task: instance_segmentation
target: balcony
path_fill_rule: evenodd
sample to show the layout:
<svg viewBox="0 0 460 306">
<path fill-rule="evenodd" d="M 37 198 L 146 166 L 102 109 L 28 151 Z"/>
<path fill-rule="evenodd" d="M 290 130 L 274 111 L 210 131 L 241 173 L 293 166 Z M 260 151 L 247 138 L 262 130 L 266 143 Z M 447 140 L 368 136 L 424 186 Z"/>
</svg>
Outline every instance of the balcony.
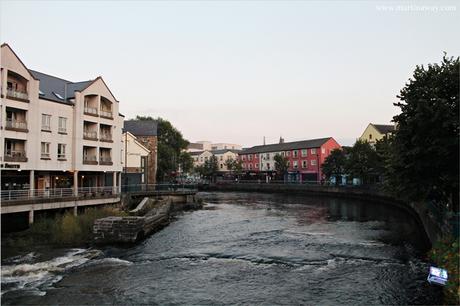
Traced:
<svg viewBox="0 0 460 306">
<path fill-rule="evenodd" d="M 7 89 L 7 95 L 6 93 L 7 98 L 8 98 L 24 102 L 29 102 L 28 94 L 25 92 L 18 91 L 11 89 Z"/>
<path fill-rule="evenodd" d="M 59 127 L 58 129 L 58 133 L 61 134 L 67 134 L 67 129 L 64 127 Z"/>
<path fill-rule="evenodd" d="M 96 165 L 98 164 L 97 157 L 94 155 L 87 155 L 85 156 L 84 154 L 83 160 L 83 164 Z"/>
<path fill-rule="evenodd" d="M 83 139 L 90 140 L 96 140 L 96 141 L 98 140 L 97 136 L 97 132 L 95 131 L 84 131 L 83 134 Z"/>
<path fill-rule="evenodd" d="M 113 119 L 113 115 L 112 111 L 108 110 L 101 110 L 100 113 L 100 117 L 108 119 Z"/>
<path fill-rule="evenodd" d="M 7 162 L 27 162 L 26 152 L 25 151 L 17 150 L 12 150 L 7 149 L 5 152 L 4 161 Z"/>
<path fill-rule="evenodd" d="M 6 120 L 5 130 L 9 130 L 21 132 L 28 132 L 27 126 L 27 122 L 23 121 L 20 121 L 9 119 Z"/>
<path fill-rule="evenodd" d="M 92 116 L 96 116 L 97 118 L 98 114 L 97 108 L 89 107 L 90 106 L 85 106 L 84 109 L 84 114 Z"/>
<path fill-rule="evenodd" d="M 110 156 L 100 156 L 100 165 L 113 165 L 113 164 L 112 160 Z"/>
<path fill-rule="evenodd" d="M 100 141 L 105 142 L 113 142 L 112 138 L 112 134 L 110 133 L 101 133 L 100 137 Z"/>
</svg>

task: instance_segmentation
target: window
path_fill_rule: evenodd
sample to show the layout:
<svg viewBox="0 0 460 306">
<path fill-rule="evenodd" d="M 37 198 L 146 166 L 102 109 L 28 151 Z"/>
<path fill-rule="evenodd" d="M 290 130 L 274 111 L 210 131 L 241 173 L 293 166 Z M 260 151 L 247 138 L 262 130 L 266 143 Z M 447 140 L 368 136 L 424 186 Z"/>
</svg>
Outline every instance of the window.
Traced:
<svg viewBox="0 0 460 306">
<path fill-rule="evenodd" d="M 290 151 L 287 151 L 286 154 L 286 156 L 290 156 Z"/>
<path fill-rule="evenodd" d="M 49 159 L 50 157 L 50 143 L 46 142 L 41 142 L 41 158 Z"/>
<path fill-rule="evenodd" d="M 249 154 L 248 156 L 248 160 L 251 161 L 252 159 L 252 154 Z"/>
<path fill-rule="evenodd" d="M 64 100 L 64 98 L 59 94 L 55 92 L 52 93 L 59 99 Z"/>
<path fill-rule="evenodd" d="M 224 160 L 223 159 L 223 156 L 220 156 L 220 161 Z M 222 167 L 221 166 L 221 168 L 222 168 Z"/>
<path fill-rule="evenodd" d="M 270 154 L 268 152 L 266 155 L 266 159 L 269 160 L 270 158 Z"/>
<path fill-rule="evenodd" d="M 42 115 L 42 130 L 49 131 L 51 131 L 51 115 L 43 114 Z"/>
<path fill-rule="evenodd" d="M 321 148 L 322 155 L 323 154 L 325 154 L 326 150 L 325 148 Z"/>
<path fill-rule="evenodd" d="M 221 162 L 220 167 L 220 169 L 223 169 L 223 164 Z"/>
<path fill-rule="evenodd" d="M 372 140 L 372 134 L 369 134 L 369 139 Z"/>
<path fill-rule="evenodd" d="M 304 160 L 302 162 L 302 168 L 307 168 L 307 162 L 308 161 Z"/>
<path fill-rule="evenodd" d="M 311 160 L 311 165 L 313 166 L 317 165 L 317 161 L 315 160 Z"/>
<path fill-rule="evenodd" d="M 258 167 L 259 169 L 259 164 L 257 162 L 255 165 L 256 170 Z"/>
<path fill-rule="evenodd" d="M 306 157 L 307 155 L 307 149 L 302 149 L 301 151 L 301 155 L 302 157 Z"/>
<path fill-rule="evenodd" d="M 66 144 L 58 144 L 58 159 L 65 159 L 66 157 Z"/>
<path fill-rule="evenodd" d="M 242 157 L 243 162 L 244 161 L 246 160 L 246 156 L 244 154 Z"/>
<path fill-rule="evenodd" d="M 252 164 L 247 165 L 249 166 L 249 170 L 252 170 Z"/>
<path fill-rule="evenodd" d="M 281 156 L 284 157 L 285 157 L 285 152 L 281 152 Z"/>
<path fill-rule="evenodd" d="M 293 168 L 296 169 L 298 168 L 298 162 L 297 161 L 293 161 Z"/>
<path fill-rule="evenodd" d="M 314 149 L 311 149 L 311 154 L 316 154 L 316 148 L 312 148 Z"/>
<path fill-rule="evenodd" d="M 200 157 L 200 161 L 203 162 L 203 157 Z"/>
<path fill-rule="evenodd" d="M 270 170 L 270 163 L 267 163 L 266 166 L 267 166 L 267 170 Z"/>
<path fill-rule="evenodd" d="M 290 161 L 287 161 L 287 166 L 289 169 L 290 165 Z"/>
<path fill-rule="evenodd" d="M 59 117 L 59 121 L 57 122 L 59 122 L 58 131 L 60 133 L 66 133 L 66 126 L 67 118 L 63 117 Z"/>
<path fill-rule="evenodd" d="M 298 157 L 298 151 L 297 150 L 293 150 L 293 157 L 296 158 Z"/>
</svg>

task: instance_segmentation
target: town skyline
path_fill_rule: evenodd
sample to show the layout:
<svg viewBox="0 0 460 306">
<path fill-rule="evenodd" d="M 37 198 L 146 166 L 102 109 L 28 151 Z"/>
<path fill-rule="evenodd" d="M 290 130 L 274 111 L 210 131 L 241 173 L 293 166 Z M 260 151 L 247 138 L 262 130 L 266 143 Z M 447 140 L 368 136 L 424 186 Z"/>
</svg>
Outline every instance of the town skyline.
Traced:
<svg viewBox="0 0 460 306">
<path fill-rule="evenodd" d="M 392 11 L 379 7 L 376 3 L 348 2 L 344 4 L 334 2 L 323 5 L 307 2 L 269 2 L 262 7 L 252 3 L 228 2 L 215 3 L 191 2 L 184 6 L 178 3 L 152 2 L 138 2 L 135 6 L 122 2 L 106 5 L 96 2 L 82 8 L 75 2 L 18 2 L 2 1 L 1 41 L 10 44 L 30 68 L 74 81 L 82 81 L 102 75 L 121 103 L 120 110 L 128 119 L 140 114 L 169 119 L 191 143 L 202 140 L 237 143 L 247 147 L 262 144 L 264 136 L 267 143 L 275 143 L 282 137 L 289 141 L 333 136 L 342 145 L 352 145 L 368 123 L 389 124 L 397 111 L 393 104 L 399 91 L 408 80 L 416 65 L 439 61 L 445 50 L 449 56 L 460 53 L 460 41 L 453 39 L 456 25 L 460 26 L 458 11 Z M 18 29 L 13 23 L 20 15 L 24 26 Z M 93 22 L 75 22 L 75 20 L 97 20 L 97 28 Z M 72 11 L 74 18 L 67 18 L 67 11 Z M 438 7 L 452 2 L 442 2 Z"/>
</svg>

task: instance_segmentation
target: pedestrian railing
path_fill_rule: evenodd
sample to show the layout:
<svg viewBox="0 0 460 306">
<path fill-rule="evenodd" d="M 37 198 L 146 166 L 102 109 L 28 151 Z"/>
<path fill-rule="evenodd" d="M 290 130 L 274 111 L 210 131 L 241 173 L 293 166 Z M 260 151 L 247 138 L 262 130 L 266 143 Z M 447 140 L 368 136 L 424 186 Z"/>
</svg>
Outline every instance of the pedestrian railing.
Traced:
<svg viewBox="0 0 460 306">
<path fill-rule="evenodd" d="M 174 192 L 176 193 L 196 191 L 196 185 L 176 184 L 137 184 L 133 185 L 112 186 L 92 187 L 79 187 L 76 193 L 73 188 L 26 189 L 16 190 L 0 190 L 0 200 L 3 201 L 27 200 L 36 199 L 61 199 L 79 197 L 85 198 L 98 197 L 111 197 L 120 194 L 120 188 L 122 193 L 143 192 L 148 192 L 169 193 Z"/>
</svg>

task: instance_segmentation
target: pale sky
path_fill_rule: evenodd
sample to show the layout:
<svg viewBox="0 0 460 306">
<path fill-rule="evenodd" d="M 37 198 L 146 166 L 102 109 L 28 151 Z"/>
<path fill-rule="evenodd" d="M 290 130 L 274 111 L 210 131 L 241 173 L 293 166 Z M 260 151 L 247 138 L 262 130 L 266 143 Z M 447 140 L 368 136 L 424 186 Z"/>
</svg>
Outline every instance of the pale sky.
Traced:
<svg viewBox="0 0 460 306">
<path fill-rule="evenodd" d="M 260 145 L 265 135 L 267 143 L 277 142 L 281 135 L 288 141 L 332 136 L 344 145 L 350 145 L 359 137 L 369 122 L 387 124 L 398 111 L 393 105 L 399 92 L 417 65 L 440 61 L 444 51 L 453 56 L 460 56 L 460 6 L 457 2 L 335 1 L 327 2 L 305 1 L 218 1 L 214 2 L 106 1 L 95 2 L 83 1 L 1 1 L 0 40 L 9 44 L 29 68 L 74 81 L 80 81 L 102 76 L 120 103 L 121 112 L 129 119 L 138 114 L 169 119 L 189 141 L 203 140 L 237 143 L 247 146 Z"/>
</svg>

